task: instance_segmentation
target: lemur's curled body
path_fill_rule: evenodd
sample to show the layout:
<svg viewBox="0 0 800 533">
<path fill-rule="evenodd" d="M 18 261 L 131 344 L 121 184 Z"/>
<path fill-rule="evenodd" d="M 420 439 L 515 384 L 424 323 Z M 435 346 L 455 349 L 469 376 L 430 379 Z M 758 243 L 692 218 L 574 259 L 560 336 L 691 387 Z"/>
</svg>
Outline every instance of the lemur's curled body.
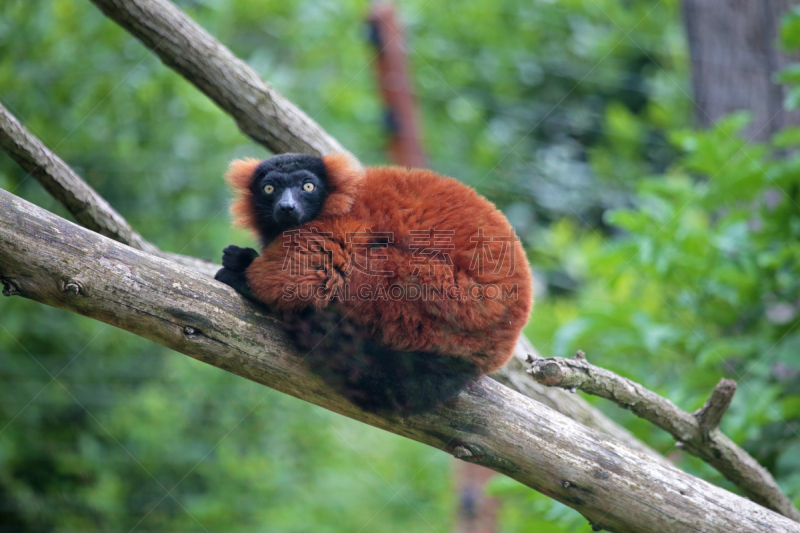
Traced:
<svg viewBox="0 0 800 533">
<path fill-rule="evenodd" d="M 509 359 L 532 306 L 531 276 L 525 252 L 503 214 L 468 186 L 430 171 L 395 167 L 361 167 L 346 154 L 332 154 L 322 158 L 287 153 L 262 161 L 252 159 L 232 162 L 227 178 L 237 196 L 232 208 L 236 223 L 253 231 L 261 239 L 262 253 L 230 245 L 223 255 L 223 267 L 216 277 L 241 293 L 283 313 L 289 329 L 311 368 L 358 407 L 378 413 L 407 415 L 428 410 L 459 393 L 470 380 L 499 368 Z"/>
</svg>

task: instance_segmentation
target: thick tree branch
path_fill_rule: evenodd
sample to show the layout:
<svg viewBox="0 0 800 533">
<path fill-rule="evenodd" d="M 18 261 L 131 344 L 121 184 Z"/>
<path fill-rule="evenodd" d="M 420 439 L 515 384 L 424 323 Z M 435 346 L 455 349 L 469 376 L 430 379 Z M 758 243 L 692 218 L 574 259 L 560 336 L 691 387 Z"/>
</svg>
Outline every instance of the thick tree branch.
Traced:
<svg viewBox="0 0 800 533">
<path fill-rule="evenodd" d="M 735 393 L 735 384 L 729 380 L 722 380 L 705 406 L 695 415 L 685 412 L 666 399 L 638 384 L 602 368 L 589 364 L 583 356 L 572 359 L 555 358 L 549 359 L 532 359 L 530 373 L 537 382 L 550 386 L 571 389 L 576 388 L 612 401 L 672 434 L 684 450 L 706 461 L 742 490 L 753 500 L 796 521 L 800 521 L 800 513 L 783 493 L 769 472 L 758 464 L 753 458 L 721 432 L 716 426 Z"/>
<path fill-rule="evenodd" d="M 26 171 L 31 175 L 57 200 L 70 212 L 81 225 L 117 241 L 152 254 L 171 259 L 179 263 L 212 276 L 218 267 L 210 262 L 186 256 L 164 252 L 147 241 L 132 228 L 125 219 L 110 206 L 107 201 L 82 179 L 62 160 L 26 129 L 5 107 L 0 104 L 0 148 L 7 153 Z"/>
<path fill-rule="evenodd" d="M 226 286 L 179 265 L 120 244 L 60 218 L 6 192 L 0 190 L 0 278 L 8 292 L 95 318 L 132 332 L 207 363 L 374 426 L 402 435 L 496 470 L 578 510 L 598 528 L 619 532 L 643 533 L 728 532 L 735 531 L 800 533 L 800 524 L 670 466 L 666 466 L 568 418 L 489 379 L 480 380 L 435 412 L 409 418 L 386 419 L 360 411 L 330 390 L 307 370 L 274 318 L 251 306 Z"/>
<path fill-rule="evenodd" d="M 276 153 L 291 152 L 325 155 L 332 151 L 347 152 L 341 145 L 296 106 L 259 77 L 251 68 L 172 3 L 166 0 L 90 0 L 101 10 L 157 54 L 164 63 L 187 79 L 233 117 L 241 131 L 257 142 Z"/>
</svg>

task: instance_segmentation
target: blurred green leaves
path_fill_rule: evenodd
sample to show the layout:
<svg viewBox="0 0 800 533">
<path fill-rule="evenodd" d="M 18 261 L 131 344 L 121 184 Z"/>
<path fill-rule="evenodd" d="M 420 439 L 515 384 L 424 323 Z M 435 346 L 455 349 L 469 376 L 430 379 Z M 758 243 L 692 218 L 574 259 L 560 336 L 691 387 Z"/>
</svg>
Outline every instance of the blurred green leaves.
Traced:
<svg viewBox="0 0 800 533">
<path fill-rule="evenodd" d="M 800 225 L 800 159 L 796 134 L 792 128 L 777 135 L 773 145 L 746 144 L 737 133 L 747 123 L 745 115 L 733 115 L 706 132 L 676 132 L 671 138 L 685 152 L 665 174 L 639 180 L 634 206 L 609 212 L 605 220 L 623 233 L 599 246 L 594 231 L 567 225 L 571 234 L 567 248 L 557 248 L 547 238 L 537 243 L 547 256 L 558 256 L 583 285 L 574 297 L 540 301 L 529 330 L 536 344 L 545 355 L 568 356 L 582 348 L 593 363 L 613 369 L 656 390 L 690 411 L 699 406 L 721 376 L 739 381 L 739 390 L 722 428 L 770 466 L 792 498 L 800 499 L 797 467 L 786 457 L 797 449 L 799 421 L 800 325 L 800 249 L 797 244 Z M 673 442 L 644 432 L 641 436 L 666 452 L 673 449 Z M 772 432 L 773 426 L 792 428 L 777 441 Z M 537 327 L 537 317 L 552 314 L 560 318 Z M 564 225 L 551 227 L 550 232 L 564 232 Z M 583 259 L 578 263 L 570 260 L 577 252 Z"/>
</svg>

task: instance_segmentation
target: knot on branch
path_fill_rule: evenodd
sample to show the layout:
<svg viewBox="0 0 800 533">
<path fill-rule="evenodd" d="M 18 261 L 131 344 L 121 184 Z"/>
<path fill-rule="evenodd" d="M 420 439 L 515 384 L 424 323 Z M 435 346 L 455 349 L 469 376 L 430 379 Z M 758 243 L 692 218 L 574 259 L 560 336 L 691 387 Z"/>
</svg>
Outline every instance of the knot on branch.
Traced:
<svg viewBox="0 0 800 533">
<path fill-rule="evenodd" d="M 541 359 L 532 361 L 530 370 L 529 368 L 527 372 L 538 382 L 548 386 L 559 386 L 563 381 L 565 375 L 560 365 L 556 361 Z"/>
<path fill-rule="evenodd" d="M 465 460 L 473 456 L 473 453 L 467 448 L 463 446 L 457 446 L 453 451 L 454 457 Z"/>
<path fill-rule="evenodd" d="M 201 331 L 191 326 L 186 326 L 183 328 L 183 332 L 186 337 L 191 340 L 195 340 L 202 335 Z"/>
<path fill-rule="evenodd" d="M 63 288 L 63 292 L 70 295 L 77 296 L 81 294 L 82 289 L 79 283 L 74 281 L 66 282 Z"/>
<path fill-rule="evenodd" d="M 16 283 L 10 279 L 4 278 L 0 278 L 0 282 L 3 286 L 3 290 L 2 292 L 4 296 L 9 297 L 15 295 L 21 295 L 21 291 Z"/>
</svg>

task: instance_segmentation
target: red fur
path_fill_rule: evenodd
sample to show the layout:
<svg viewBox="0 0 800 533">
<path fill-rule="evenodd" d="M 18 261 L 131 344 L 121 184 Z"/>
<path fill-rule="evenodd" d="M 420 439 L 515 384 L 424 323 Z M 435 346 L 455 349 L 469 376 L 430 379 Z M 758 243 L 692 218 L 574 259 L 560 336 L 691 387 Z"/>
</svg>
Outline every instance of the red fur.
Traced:
<svg viewBox="0 0 800 533">
<path fill-rule="evenodd" d="M 343 215 L 349 211 L 352 206 L 364 180 L 364 171 L 355 165 L 348 154 L 335 153 L 329 155 L 324 158 L 325 165 L 328 176 L 328 185 L 331 189 L 319 217 L 325 217 Z"/>
<path fill-rule="evenodd" d="M 260 161 L 254 158 L 248 158 L 241 160 L 234 160 L 230 165 L 225 177 L 228 184 L 234 194 L 234 200 L 231 206 L 231 213 L 233 217 L 234 224 L 244 229 L 248 229 L 255 232 L 257 227 L 256 220 L 256 216 L 252 199 L 252 194 L 249 187 L 253 174 Z"/>
<path fill-rule="evenodd" d="M 504 215 L 473 189 L 452 178 L 441 176 L 431 171 L 396 167 L 372 167 L 362 170 L 343 154 L 334 154 L 323 158 L 332 190 L 318 218 L 298 228 L 299 232 L 284 234 L 271 243 L 247 270 L 248 285 L 258 298 L 275 309 L 299 309 L 309 306 L 339 305 L 356 324 L 367 329 L 376 341 L 395 349 L 429 352 L 468 358 L 486 374 L 497 369 L 511 357 L 517 339 L 532 307 L 532 281 L 525 252 Z M 252 160 L 233 163 L 227 179 L 238 195 L 232 208 L 237 224 L 254 229 L 254 216 L 245 174 L 256 169 Z M 434 287 L 443 291 L 460 291 L 464 298 L 391 298 L 390 288 Z M 347 234 L 371 232 L 392 232 L 393 243 L 367 251 L 362 239 L 348 239 Z M 419 237 L 415 244 L 411 230 L 439 231 L 437 239 Z M 366 265 L 369 253 L 371 270 L 392 273 L 375 276 L 352 265 Z M 492 288 L 504 286 L 517 291 L 492 298 Z M 418 265 L 421 253 L 439 252 L 428 264 Z M 481 232 L 488 239 L 506 237 L 506 240 L 485 241 L 479 250 L 476 240 Z M 482 272 L 473 263 L 477 254 L 486 261 Z M 442 231 L 454 232 L 441 239 Z M 367 297 L 360 291 L 369 290 L 372 297 Z M 480 293 L 490 298 L 475 298 Z"/>
</svg>

